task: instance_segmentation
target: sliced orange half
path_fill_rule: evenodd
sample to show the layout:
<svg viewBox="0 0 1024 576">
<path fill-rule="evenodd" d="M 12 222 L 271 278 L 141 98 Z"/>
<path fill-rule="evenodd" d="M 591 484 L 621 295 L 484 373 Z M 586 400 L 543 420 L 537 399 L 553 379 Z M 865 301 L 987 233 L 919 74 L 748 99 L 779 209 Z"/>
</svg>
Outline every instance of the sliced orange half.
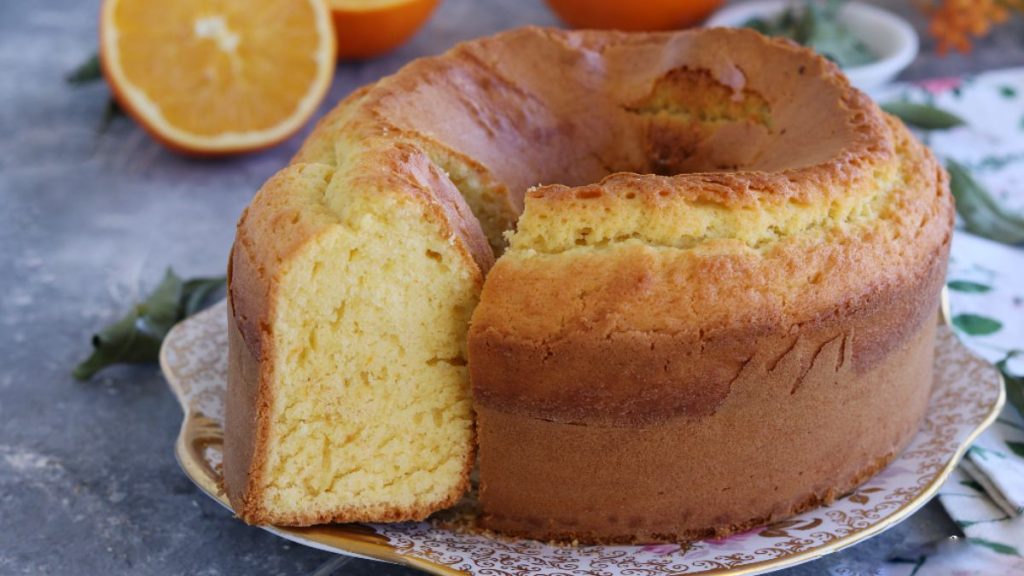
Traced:
<svg viewBox="0 0 1024 576">
<path fill-rule="evenodd" d="M 338 56 L 342 58 L 366 58 L 389 52 L 409 39 L 428 19 L 438 4 L 438 0 L 326 0 L 331 11 L 338 40 Z"/>
<path fill-rule="evenodd" d="M 322 0 L 175 0 L 167 3 L 148 0 L 103 0 L 101 19 L 101 55 L 103 71 L 120 105 L 153 136 L 170 147 L 190 154 L 211 155 L 248 151 L 268 147 L 295 133 L 311 117 L 330 86 L 335 62 L 335 43 L 330 13 Z"/>
</svg>

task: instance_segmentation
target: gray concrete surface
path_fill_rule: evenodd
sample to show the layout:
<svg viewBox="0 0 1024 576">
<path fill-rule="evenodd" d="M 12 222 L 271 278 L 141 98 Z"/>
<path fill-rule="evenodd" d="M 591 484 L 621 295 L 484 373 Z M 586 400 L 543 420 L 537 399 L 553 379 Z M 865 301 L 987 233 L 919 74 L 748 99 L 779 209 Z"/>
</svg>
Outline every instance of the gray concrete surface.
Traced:
<svg viewBox="0 0 1024 576">
<path fill-rule="evenodd" d="M 162 149 L 125 118 L 117 120 L 103 133 L 98 131 L 108 92 L 102 83 L 77 89 L 64 84 L 63 75 L 95 50 L 98 0 L 1 0 L 0 5 L 0 467 L 0 574 L 306 574 L 332 558 L 329 554 L 297 546 L 239 522 L 193 487 L 176 465 L 171 449 L 180 420 L 180 412 L 155 366 L 114 368 L 87 383 L 74 382 L 68 372 L 87 353 L 89 333 L 121 314 L 130 301 L 153 286 L 169 264 L 186 277 L 221 273 L 238 215 L 260 184 L 290 157 L 306 133 L 268 152 L 214 162 L 186 159 Z M 391 72 L 413 57 L 440 52 L 457 41 L 528 23 L 556 24 L 539 0 L 447 0 L 426 29 L 397 52 L 366 63 L 341 63 L 324 111 L 353 88 Z M 851 575 L 866 569 L 896 548 L 927 540 L 948 530 L 941 512 L 933 506 L 885 535 L 789 574 L 817 574 L 844 561 Z M 981 44 L 974 55 L 939 60 L 927 50 L 907 74 L 918 77 L 1024 64 L 1023 28 L 1018 22 Z M 403 574 L 411 571 L 378 563 L 355 560 L 328 574 Z"/>
</svg>

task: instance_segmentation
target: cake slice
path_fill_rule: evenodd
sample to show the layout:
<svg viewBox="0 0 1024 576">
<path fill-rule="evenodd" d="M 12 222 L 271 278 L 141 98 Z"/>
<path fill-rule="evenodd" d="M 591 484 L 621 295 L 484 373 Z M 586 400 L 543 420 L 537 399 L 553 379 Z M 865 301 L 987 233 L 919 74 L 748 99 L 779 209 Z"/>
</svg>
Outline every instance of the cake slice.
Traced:
<svg viewBox="0 0 1024 576">
<path fill-rule="evenodd" d="M 445 174 L 417 147 L 399 142 L 370 148 L 342 139 L 344 170 L 325 157 L 325 163 L 293 163 L 265 184 L 241 218 L 229 266 L 230 380 L 226 403 L 225 488 L 235 512 L 248 523 L 298 525 L 332 522 L 415 520 L 453 503 L 465 492 L 473 459 L 473 420 L 465 357 L 466 328 L 493 256 L 475 218 Z"/>
</svg>

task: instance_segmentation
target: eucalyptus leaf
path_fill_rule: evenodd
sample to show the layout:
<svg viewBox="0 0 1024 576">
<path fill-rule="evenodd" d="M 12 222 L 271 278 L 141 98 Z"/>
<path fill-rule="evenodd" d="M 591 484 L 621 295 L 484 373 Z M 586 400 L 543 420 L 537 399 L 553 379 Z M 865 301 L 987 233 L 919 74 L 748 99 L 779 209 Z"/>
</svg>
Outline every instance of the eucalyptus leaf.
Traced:
<svg viewBox="0 0 1024 576">
<path fill-rule="evenodd" d="M 1011 213 L 999 204 L 983 186 L 974 179 L 967 168 L 954 160 L 950 159 L 945 163 L 950 176 L 950 187 L 956 202 L 957 211 L 962 218 L 968 231 L 993 240 L 1009 244 L 1024 244 L 1024 216 Z"/>
<path fill-rule="evenodd" d="M 1011 359 L 1018 356 L 1024 356 L 1024 350 L 1011 350 L 1003 359 L 995 364 L 1002 374 L 1006 389 L 1007 398 L 1010 404 L 1014 406 L 1023 417 L 1024 415 L 1024 373 L 1014 373 L 1009 366 Z"/>
<path fill-rule="evenodd" d="M 202 310 L 213 295 L 219 293 L 225 286 L 225 277 L 212 277 L 210 278 L 200 278 L 192 279 L 184 283 L 183 288 L 183 317 L 188 317 Z"/>
<path fill-rule="evenodd" d="M 966 486 L 978 492 L 985 492 L 984 488 L 976 481 L 972 479 L 962 480 L 958 483 L 965 486 Z"/>
<path fill-rule="evenodd" d="M 128 363 L 145 362 L 159 350 L 160 340 L 143 331 L 137 330 L 140 319 L 137 311 L 134 307 L 127 315 L 117 322 L 106 327 L 92 336 L 93 353 L 73 370 L 72 374 L 76 379 L 83 380 L 89 379 L 97 372 L 105 367 L 115 363 Z"/>
<path fill-rule="evenodd" d="M 744 23 L 744 27 L 750 28 L 765 35 L 772 35 L 773 29 L 772 24 L 763 18 L 756 17 L 750 19 Z"/>
<path fill-rule="evenodd" d="M 100 134 L 105 133 L 115 119 L 125 116 L 125 114 L 115 98 L 111 96 L 108 98 L 98 130 Z"/>
<path fill-rule="evenodd" d="M 102 79 L 102 70 L 99 55 L 95 53 L 65 76 L 65 81 L 74 85 L 82 85 L 92 83 Z"/>
<path fill-rule="evenodd" d="M 987 285 L 971 281 L 963 280 L 953 280 L 946 283 L 951 290 L 967 293 L 985 293 L 991 291 L 991 287 Z"/>
<path fill-rule="evenodd" d="M 743 25 L 770 36 L 788 38 L 800 44 L 811 48 L 845 68 L 859 66 L 875 61 L 877 56 L 839 20 L 838 15 L 842 2 L 838 0 L 829 0 L 825 2 L 806 0 L 802 6 L 789 6 L 774 18 L 752 18 Z"/>
<path fill-rule="evenodd" d="M 79 380 L 88 379 L 101 369 L 116 363 L 148 363 L 156 360 L 164 337 L 178 321 L 202 309 L 225 284 L 225 278 L 200 278 L 184 282 L 169 268 L 162 281 L 144 301 L 133 306 L 127 314 L 116 322 L 104 328 L 92 337 L 93 353 L 73 370 L 72 375 Z"/>
<path fill-rule="evenodd" d="M 881 109 L 899 118 L 908 125 L 925 130 L 944 130 L 963 125 L 965 121 L 958 116 L 946 110 L 931 105 L 902 101 L 895 101 L 882 104 Z"/>
<path fill-rule="evenodd" d="M 1002 328 L 1002 323 L 995 319 L 986 316 L 967 313 L 955 315 L 952 320 L 953 325 L 968 335 L 977 336 L 989 335 L 998 331 Z"/>
<path fill-rule="evenodd" d="M 838 13 L 841 3 L 834 1 L 819 7 L 812 2 L 808 3 L 807 16 L 803 19 L 810 24 L 806 28 L 807 35 L 801 43 L 811 47 L 821 54 L 845 68 L 855 67 L 873 62 L 876 58 L 864 43 L 839 22 Z"/>
<path fill-rule="evenodd" d="M 151 295 L 143 302 L 137 306 L 140 320 L 139 328 L 162 339 L 178 320 L 183 287 L 182 280 L 169 268 L 165 273 L 164 278 Z"/>
<path fill-rule="evenodd" d="M 997 553 L 1006 555 L 1019 556 L 1022 554 L 1013 546 L 999 542 L 992 541 L 980 538 L 968 538 L 968 542 L 985 547 Z"/>
<path fill-rule="evenodd" d="M 1024 457 L 1024 442 L 1019 442 L 1007 440 L 1006 443 L 1012 452 L 1018 456 Z"/>
<path fill-rule="evenodd" d="M 65 82 L 74 85 L 86 85 L 103 79 L 100 57 L 94 54 L 65 76 Z M 105 133 L 115 119 L 126 115 L 114 97 L 109 96 L 97 131 L 101 134 Z"/>
</svg>

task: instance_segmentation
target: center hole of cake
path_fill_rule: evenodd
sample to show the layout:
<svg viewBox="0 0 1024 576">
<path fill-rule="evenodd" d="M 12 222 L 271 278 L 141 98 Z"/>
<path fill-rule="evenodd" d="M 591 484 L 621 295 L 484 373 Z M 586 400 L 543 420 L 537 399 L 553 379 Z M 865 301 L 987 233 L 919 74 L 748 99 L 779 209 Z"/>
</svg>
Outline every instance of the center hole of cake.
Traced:
<svg viewBox="0 0 1024 576">
<path fill-rule="evenodd" d="M 740 169 L 756 162 L 758 154 L 772 134 L 771 107 L 762 95 L 745 87 L 744 75 L 737 69 L 731 69 L 727 78 L 716 79 L 709 71 L 680 68 L 671 71 L 657 81 L 649 95 L 623 108 L 641 123 L 647 165 L 641 168 L 644 173 L 663 175 Z"/>
</svg>

